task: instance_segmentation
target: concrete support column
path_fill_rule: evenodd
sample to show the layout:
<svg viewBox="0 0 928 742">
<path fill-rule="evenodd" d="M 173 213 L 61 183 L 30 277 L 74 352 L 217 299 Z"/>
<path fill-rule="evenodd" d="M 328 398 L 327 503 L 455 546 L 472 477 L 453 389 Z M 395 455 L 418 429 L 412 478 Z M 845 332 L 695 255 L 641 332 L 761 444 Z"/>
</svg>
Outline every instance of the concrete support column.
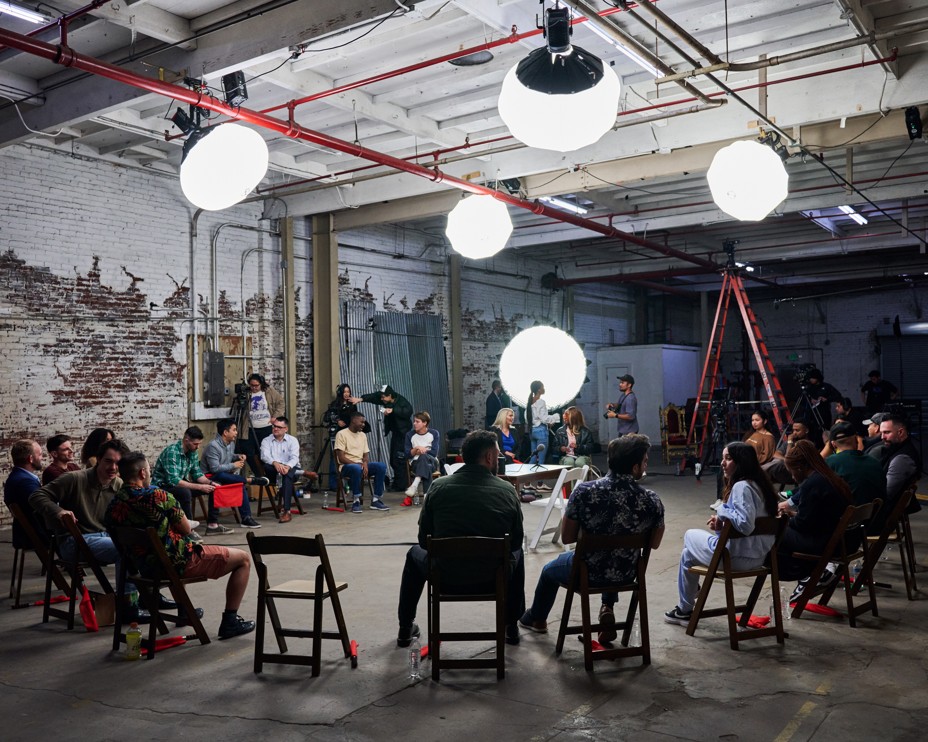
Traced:
<svg viewBox="0 0 928 742">
<path fill-rule="evenodd" d="M 451 381 L 452 403 L 452 417 L 454 429 L 461 428 L 464 424 L 463 418 L 464 400 L 463 377 L 462 309 L 461 274 L 461 256 L 453 252 L 450 258 L 449 317 L 450 340 L 451 346 Z"/>
<path fill-rule="evenodd" d="M 281 264 L 283 296 L 283 319 L 284 341 L 283 357 L 285 398 L 285 410 L 292 427 L 296 429 L 297 387 L 296 362 L 297 357 L 296 338 L 295 276 L 294 257 L 293 221 L 291 216 L 280 221 Z"/>
<path fill-rule="evenodd" d="M 312 217 L 313 316 L 313 340 L 314 396 L 317 418 L 321 418 L 321 412 L 332 398 L 336 386 L 340 379 L 339 316 L 338 281 L 338 246 L 333 217 L 330 213 Z M 316 429 L 315 436 L 316 452 L 325 444 L 326 430 Z"/>
</svg>

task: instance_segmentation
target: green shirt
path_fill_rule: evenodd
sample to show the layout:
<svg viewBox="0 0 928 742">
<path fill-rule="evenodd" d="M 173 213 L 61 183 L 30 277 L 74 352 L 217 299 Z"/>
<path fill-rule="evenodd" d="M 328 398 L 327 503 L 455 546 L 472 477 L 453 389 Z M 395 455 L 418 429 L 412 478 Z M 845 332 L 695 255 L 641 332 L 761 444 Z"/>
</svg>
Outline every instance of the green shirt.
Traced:
<svg viewBox="0 0 928 742">
<path fill-rule="evenodd" d="M 196 451 L 183 452 L 183 441 L 181 440 L 166 447 L 159 456 L 152 472 L 151 483 L 157 487 L 170 488 L 177 486 L 180 482 L 185 480 L 195 482 L 204 475 L 201 469 L 199 458 Z"/>
<path fill-rule="evenodd" d="M 420 517 L 418 539 L 420 546 L 426 548 L 429 534 L 434 538 L 468 536 L 501 537 L 509 533 L 511 551 L 520 552 L 524 535 L 521 505 L 511 484 L 499 478 L 480 465 L 465 465 L 452 475 L 437 479 L 431 485 Z M 445 579 L 460 584 L 471 584 L 485 580 L 478 564 L 449 563 L 444 565 L 442 571 Z"/>
</svg>

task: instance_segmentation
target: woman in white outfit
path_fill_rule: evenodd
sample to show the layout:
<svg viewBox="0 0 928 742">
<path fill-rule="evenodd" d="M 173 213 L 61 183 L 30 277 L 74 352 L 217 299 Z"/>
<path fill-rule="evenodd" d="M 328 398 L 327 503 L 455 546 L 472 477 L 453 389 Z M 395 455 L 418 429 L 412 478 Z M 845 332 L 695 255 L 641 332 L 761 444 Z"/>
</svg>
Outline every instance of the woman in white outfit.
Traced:
<svg viewBox="0 0 928 742">
<path fill-rule="evenodd" d="M 548 425 L 559 422 L 561 418 L 557 415 L 549 415 L 546 404 L 543 398 L 545 391 L 544 384 L 537 380 L 531 383 L 529 400 L 526 409 L 526 419 L 531 437 L 532 454 L 528 460 L 527 464 L 545 463 L 548 444 Z"/>
<path fill-rule="evenodd" d="M 751 445 L 740 442 L 728 443 L 723 452 L 721 465 L 726 482 L 721 505 L 707 523 L 710 530 L 694 529 L 686 530 L 680 562 L 678 580 L 679 601 L 677 606 L 664 614 L 666 622 L 686 626 L 689 622 L 698 592 L 698 576 L 688 571 L 691 566 L 709 564 L 726 521 L 730 521 L 738 532 L 747 538 L 732 539 L 727 545 L 733 570 L 747 570 L 761 566 L 774 540 L 774 535 L 751 536 L 756 518 L 777 515 L 777 498 L 770 481 L 759 465 L 756 450 Z"/>
</svg>

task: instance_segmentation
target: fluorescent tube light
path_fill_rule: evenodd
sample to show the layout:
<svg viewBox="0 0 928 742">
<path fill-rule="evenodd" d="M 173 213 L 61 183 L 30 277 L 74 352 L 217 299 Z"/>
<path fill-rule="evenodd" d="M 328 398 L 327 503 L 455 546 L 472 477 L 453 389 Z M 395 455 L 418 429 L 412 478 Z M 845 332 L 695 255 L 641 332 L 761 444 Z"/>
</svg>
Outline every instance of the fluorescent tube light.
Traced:
<svg viewBox="0 0 928 742">
<path fill-rule="evenodd" d="M 862 226 L 868 224 L 868 220 L 860 214 L 855 211 L 850 205 L 842 205 L 838 207 L 841 212 L 848 216 L 859 225 Z"/>
<path fill-rule="evenodd" d="M 553 196 L 548 196 L 544 197 L 540 197 L 539 200 L 566 211 L 580 215 L 588 214 L 588 209 L 582 207 L 575 203 Z"/>
<path fill-rule="evenodd" d="M 50 19 L 44 14 L 15 5 L 7 0 L 0 0 L 0 13 L 7 14 L 12 16 L 35 24 L 47 23 Z"/>
</svg>

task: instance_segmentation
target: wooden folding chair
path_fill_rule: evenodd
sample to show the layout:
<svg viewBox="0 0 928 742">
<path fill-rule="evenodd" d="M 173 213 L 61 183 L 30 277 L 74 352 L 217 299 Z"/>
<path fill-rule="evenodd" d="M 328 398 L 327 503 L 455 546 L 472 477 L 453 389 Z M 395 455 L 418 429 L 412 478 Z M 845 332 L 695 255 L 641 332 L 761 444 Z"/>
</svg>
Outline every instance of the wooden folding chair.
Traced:
<svg viewBox="0 0 928 742">
<path fill-rule="evenodd" d="M 651 550 L 652 532 L 647 531 L 639 534 L 627 535 L 596 535 L 581 532 L 575 551 L 569 581 L 560 584 L 567 590 L 554 654 L 561 655 L 566 635 L 579 634 L 582 639 L 585 669 L 589 672 L 593 671 L 593 661 L 642 656 L 642 665 L 649 665 L 651 661 L 646 586 L 646 572 Z M 625 621 L 615 623 L 615 629 L 621 632 L 621 646 L 594 650 L 592 644 L 594 631 L 599 632 L 603 627 L 599 622 L 593 623 L 590 608 L 590 596 L 608 592 L 630 593 Z M 619 549 L 638 551 L 635 577 L 630 583 L 591 586 L 586 559 L 592 553 Z M 579 596 L 581 603 L 581 624 L 570 625 L 570 614 L 575 593 Z M 637 610 L 639 617 L 641 645 L 637 647 L 628 647 Z"/>
<path fill-rule="evenodd" d="M 347 588 L 347 582 L 335 582 L 322 534 L 318 534 L 313 538 L 289 536 L 271 536 L 259 537 L 250 531 L 246 536 L 259 579 L 254 668 L 256 674 L 262 672 L 264 663 L 310 666 L 312 677 L 318 677 L 321 669 L 321 639 L 335 639 L 340 641 L 346 659 L 352 658 L 350 642 L 338 593 Z M 270 555 L 294 555 L 319 560 L 313 580 L 294 579 L 271 587 L 268 576 L 268 567 L 263 558 Z M 310 629 L 282 627 L 276 605 L 276 599 L 313 600 L 313 621 Z M 312 655 L 288 654 L 287 637 L 312 639 Z M 338 631 L 323 631 L 322 606 L 326 599 L 330 599 Z M 268 613 L 280 653 L 264 652 L 265 624 Z"/>
<path fill-rule="evenodd" d="M 769 566 L 764 564 L 752 569 L 736 571 L 732 569 L 730 553 L 727 547 L 730 541 L 744 537 L 733 526 L 730 522 L 726 522 L 719 535 L 719 540 L 709 564 L 690 567 L 688 571 L 701 577 L 702 583 L 686 632 L 690 636 L 694 635 L 701 618 L 727 615 L 730 645 L 733 650 L 738 650 L 740 642 L 774 635 L 778 643 L 783 644 L 788 635 L 784 632 L 782 609 L 779 598 L 780 589 L 776 551 L 789 522 L 785 517 L 762 517 L 756 519 L 752 536 L 774 535 L 773 543 L 768 553 Z M 748 624 L 768 575 L 770 579 L 774 608 L 773 625 L 760 628 L 749 628 Z M 706 609 L 705 607 L 712 584 L 717 577 L 724 579 L 726 602 L 725 607 Z M 735 602 L 733 580 L 753 578 L 754 582 L 747 601 L 741 604 Z M 740 612 L 740 620 L 736 620 L 736 615 Z"/>
<path fill-rule="evenodd" d="M 830 562 L 838 563 L 838 578 L 843 578 L 847 607 L 847 617 L 851 627 L 856 627 L 856 617 L 868 611 L 874 616 L 878 616 L 877 603 L 872 577 L 872 568 L 866 534 L 866 525 L 883 504 L 879 498 L 870 503 L 858 506 L 849 505 L 845 511 L 826 547 L 820 555 L 814 555 L 796 552 L 792 554 L 794 558 L 813 561 L 815 565 L 803 591 L 796 600 L 791 614 L 793 618 L 799 618 L 812 598 L 821 595 L 817 605 L 827 606 L 840 580 L 835 578 L 826 588 L 819 587 L 818 582 Z M 864 562 L 858 581 L 868 586 L 869 600 L 856 606 L 853 598 L 859 591 L 852 588 L 850 564 L 859 559 Z M 846 545 L 847 537 L 858 537 L 861 545 L 852 552 L 848 552 Z"/>
<path fill-rule="evenodd" d="M 344 485 L 347 476 L 343 476 L 340 470 L 337 476 L 336 501 L 336 507 L 340 507 L 347 510 L 352 504 L 347 502 L 347 497 Z M 363 490 L 366 484 L 368 492 L 371 502 L 373 499 L 373 483 L 370 476 L 366 477 L 361 476 L 362 498 L 363 496 Z M 352 493 L 352 498 L 355 496 Z"/>
<path fill-rule="evenodd" d="M 43 575 L 48 570 L 49 560 L 48 555 L 49 551 L 48 540 L 44 538 L 36 530 L 28 516 L 17 503 L 8 503 L 7 506 L 15 522 L 19 524 L 31 545 L 31 549 L 15 549 L 10 594 L 10 598 L 14 598 L 13 608 L 22 607 L 21 600 L 21 593 L 25 558 L 28 551 L 34 552 L 42 564 Z M 56 565 L 52 564 L 52 579 L 57 588 L 67 593 L 71 587 Z"/>
<path fill-rule="evenodd" d="M 534 535 L 529 544 L 530 549 L 536 549 L 541 537 L 547 534 L 553 534 L 552 543 L 558 543 L 561 531 L 561 524 L 567 501 L 563 496 L 563 489 L 566 485 L 571 492 L 578 482 L 585 481 L 590 469 L 589 465 L 581 468 L 562 469 L 550 496 L 533 501 L 530 505 L 545 508 L 544 512 Z M 557 510 L 557 521 L 554 527 L 545 529 L 551 514 Z"/>
<path fill-rule="evenodd" d="M 264 500 L 266 498 L 268 502 L 269 508 L 273 511 L 275 518 L 279 518 L 283 510 L 283 496 L 276 485 L 272 483 L 260 486 L 259 491 L 257 514 L 259 516 L 265 511 Z M 301 498 L 296 497 L 297 486 L 295 480 L 294 485 L 294 494 L 291 507 L 295 504 L 300 515 L 305 515 Z"/>
<path fill-rule="evenodd" d="M 148 638 L 142 640 L 142 646 L 148 650 L 146 659 L 153 660 L 156 650 L 156 633 L 168 634 L 165 618 L 177 624 L 181 607 L 185 613 L 187 622 L 193 629 L 201 644 L 207 644 L 211 641 L 200 620 L 186 590 L 186 585 L 206 581 L 207 577 L 182 577 L 177 573 L 154 528 L 143 529 L 127 527 L 116 527 L 111 534 L 122 558 L 118 578 L 119 587 L 121 592 L 129 576 L 129 564 L 152 553 L 156 558 L 156 567 L 153 573 L 147 576 L 136 573 L 131 578 L 138 588 L 140 605 L 151 613 Z M 125 640 L 125 635 L 122 629 L 125 623 L 125 601 L 118 600 L 112 650 L 116 651 Z M 159 604 L 159 592 L 162 587 L 168 587 L 178 607 L 178 613 L 162 613 Z"/>
<path fill-rule="evenodd" d="M 43 623 L 47 623 L 52 616 L 66 620 L 68 630 L 73 630 L 75 612 L 81 597 L 86 572 L 92 572 L 104 594 L 114 594 L 113 589 L 103 570 L 103 565 L 94 557 L 76 523 L 68 518 L 61 521 L 66 532 L 52 537 L 51 544 L 47 553 L 45 590 L 43 612 Z M 65 579 L 64 591 L 69 597 L 67 608 L 56 608 L 51 605 L 51 588 L 56 573 Z M 74 541 L 74 558 L 66 559 L 58 553 L 59 546 L 69 537 Z"/>
<path fill-rule="evenodd" d="M 880 534 L 867 536 L 869 559 L 867 565 L 863 567 L 854 582 L 853 594 L 857 596 L 862 586 L 872 578 L 872 572 L 876 567 L 887 545 L 891 543 L 897 546 L 899 550 L 902 570 L 908 599 L 915 600 L 916 587 L 914 549 L 911 538 L 911 532 L 906 511 L 916 493 L 917 485 L 914 483 L 905 490 L 888 516 Z M 876 587 L 892 587 L 879 583 L 873 583 Z"/>
<path fill-rule="evenodd" d="M 428 642 L 433 680 L 439 681 L 441 669 L 477 669 L 496 668 L 498 680 L 505 677 L 505 639 L 509 565 L 511 556 L 509 534 L 501 538 L 480 537 L 476 536 L 441 538 L 427 537 L 427 570 Z M 448 602 L 495 602 L 495 627 L 493 631 L 441 632 L 441 604 Z M 474 574 L 475 584 L 464 586 L 442 580 L 441 560 L 480 560 L 481 568 L 486 564 L 483 574 Z M 442 658 L 442 642 L 469 642 L 494 640 L 496 644 L 495 658 Z"/>
</svg>

